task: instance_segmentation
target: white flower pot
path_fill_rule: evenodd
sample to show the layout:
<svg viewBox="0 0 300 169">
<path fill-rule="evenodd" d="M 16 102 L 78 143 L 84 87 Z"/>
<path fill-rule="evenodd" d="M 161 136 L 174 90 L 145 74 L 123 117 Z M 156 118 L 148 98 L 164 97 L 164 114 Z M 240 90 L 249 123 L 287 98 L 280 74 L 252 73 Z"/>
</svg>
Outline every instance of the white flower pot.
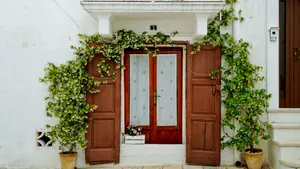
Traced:
<svg viewBox="0 0 300 169">
<path fill-rule="evenodd" d="M 139 144 L 145 144 L 145 135 L 134 136 L 126 135 L 125 136 L 125 144 L 132 144 L 130 145 L 134 144 L 132 145 Z"/>
</svg>

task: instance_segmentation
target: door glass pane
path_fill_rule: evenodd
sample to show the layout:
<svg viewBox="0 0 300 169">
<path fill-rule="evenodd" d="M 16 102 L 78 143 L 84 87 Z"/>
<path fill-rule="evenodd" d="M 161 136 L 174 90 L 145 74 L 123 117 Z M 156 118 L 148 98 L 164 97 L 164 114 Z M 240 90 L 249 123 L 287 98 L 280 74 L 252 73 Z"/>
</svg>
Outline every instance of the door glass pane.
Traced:
<svg viewBox="0 0 300 169">
<path fill-rule="evenodd" d="M 131 54 L 130 57 L 130 124 L 145 125 L 149 125 L 149 107 L 149 97 L 150 99 L 149 92 L 149 55 L 147 54 Z"/>
<path fill-rule="evenodd" d="M 157 125 L 160 126 L 177 126 L 177 55 L 175 54 L 161 54 L 157 55 L 157 95 L 161 97 L 157 97 Z"/>
</svg>

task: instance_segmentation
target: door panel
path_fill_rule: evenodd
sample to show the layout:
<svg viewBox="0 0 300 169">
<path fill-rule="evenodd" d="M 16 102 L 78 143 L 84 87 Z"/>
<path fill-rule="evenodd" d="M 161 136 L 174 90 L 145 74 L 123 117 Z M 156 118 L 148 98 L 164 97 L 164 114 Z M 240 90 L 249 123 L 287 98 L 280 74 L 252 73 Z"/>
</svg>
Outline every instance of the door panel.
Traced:
<svg viewBox="0 0 300 169">
<path fill-rule="evenodd" d="M 174 50 L 174 48 L 168 48 L 168 50 L 160 49 L 157 56 L 153 57 L 146 54 L 142 51 L 126 51 L 125 54 L 125 120 L 125 128 L 130 124 L 135 124 L 142 125 L 143 128 L 142 133 L 146 135 L 146 143 L 155 144 L 182 144 L 182 109 L 181 105 L 182 99 L 181 100 L 182 91 L 181 87 L 182 79 L 182 54 L 181 49 Z M 144 123 L 149 116 L 149 123 Z"/>
<path fill-rule="evenodd" d="M 176 49 L 170 48 L 174 51 L 166 51 L 160 50 L 154 62 L 154 70 L 155 84 L 158 84 L 153 88 L 161 95 L 161 90 L 158 89 L 163 89 L 163 93 L 167 93 L 158 98 L 157 97 L 158 101 L 162 101 L 162 103 L 157 102 L 163 106 L 162 110 L 157 104 L 154 114 L 158 116 L 153 120 L 157 122 L 156 123 L 154 130 L 155 137 L 156 141 L 152 143 L 167 144 L 182 144 L 182 49 Z M 170 120 L 173 124 L 170 123 L 166 125 L 160 124 L 158 122 L 159 117 L 165 118 L 164 116 L 169 116 Z M 165 119 L 161 119 L 161 121 L 167 122 Z M 176 77 L 176 83 L 173 83 Z M 163 88 L 164 84 L 167 88 Z M 175 101 L 173 97 L 177 98 Z M 166 114 L 164 115 L 159 115 L 160 114 Z M 174 87 L 176 89 L 171 89 Z"/>
<path fill-rule="evenodd" d="M 150 143 L 151 135 L 151 117 L 150 113 L 152 102 L 151 97 L 152 99 L 152 93 L 150 92 L 152 89 L 152 80 L 150 70 L 150 66 L 152 62 L 151 56 L 142 51 L 137 51 L 133 52 L 125 51 L 124 66 L 125 66 L 124 73 L 125 102 L 125 131 L 127 134 L 127 126 L 130 124 L 138 124 L 142 126 L 142 132 L 145 136 L 145 142 L 146 144 Z M 135 107 L 131 105 L 133 100 L 134 102 Z M 140 106 L 142 102 L 145 105 Z M 136 98 L 132 97 L 132 96 L 136 95 Z M 136 82 L 141 81 L 141 84 Z M 138 109 L 143 110 L 138 112 Z"/>
<path fill-rule="evenodd" d="M 211 103 L 214 103 L 214 96 L 212 95 L 213 87 L 214 86 L 206 86 L 194 85 L 193 88 L 193 103 L 192 101 L 193 108 L 193 112 L 196 114 L 205 114 L 210 115 L 215 113 L 214 110 L 214 104 Z"/>
<path fill-rule="evenodd" d="M 92 133 L 96 133 L 99 132 L 103 134 L 99 135 L 101 134 L 97 135 L 96 134 L 92 135 L 93 145 L 92 143 L 91 148 L 109 148 L 114 147 L 114 135 L 110 134 L 111 130 L 107 130 L 107 128 L 114 130 L 114 120 L 109 119 L 107 120 L 103 119 L 103 120 L 98 119 L 92 121 L 92 129 L 91 127 Z M 103 141 L 103 140 L 108 140 L 104 142 Z"/>
<path fill-rule="evenodd" d="M 157 80 L 157 104 L 156 108 L 157 114 L 157 126 L 177 126 L 177 72 L 177 55 L 175 54 L 161 54 L 157 56 L 157 70 L 156 74 Z"/>
<path fill-rule="evenodd" d="M 88 64 L 87 69 L 90 75 L 94 76 L 96 80 L 102 80 L 105 78 L 109 82 L 106 84 L 102 84 L 99 86 L 100 92 L 95 94 L 87 94 L 87 103 L 99 106 L 92 112 L 88 113 L 88 116 L 92 118 L 89 122 L 88 132 L 86 136 L 87 140 L 86 157 L 86 162 L 91 164 L 112 163 L 112 162 L 117 163 L 119 162 L 120 140 L 120 106 L 121 102 L 120 89 L 120 70 L 117 71 L 117 77 L 115 80 L 111 77 L 106 76 L 103 78 L 98 78 L 100 77 L 97 71 L 97 65 L 103 56 L 101 55 L 96 55 L 90 63 Z M 115 68 L 116 65 L 111 61 L 111 67 Z"/>
<path fill-rule="evenodd" d="M 191 55 L 192 48 L 191 44 L 188 48 L 187 67 L 187 79 L 186 83 L 187 93 L 186 123 L 187 123 L 186 129 L 187 135 L 186 134 L 187 139 L 186 160 L 188 164 L 211 165 L 220 165 L 220 103 L 221 102 L 220 95 L 220 79 L 213 80 L 209 78 L 209 74 L 212 69 L 218 68 L 221 64 L 220 47 L 205 46 L 201 47 L 201 51 Z"/>
<path fill-rule="evenodd" d="M 129 88 L 130 92 L 130 123 L 145 126 L 149 126 L 150 124 L 150 101 L 149 103 L 150 98 L 149 77 L 149 55 L 147 54 L 130 54 L 130 84 Z"/>
</svg>

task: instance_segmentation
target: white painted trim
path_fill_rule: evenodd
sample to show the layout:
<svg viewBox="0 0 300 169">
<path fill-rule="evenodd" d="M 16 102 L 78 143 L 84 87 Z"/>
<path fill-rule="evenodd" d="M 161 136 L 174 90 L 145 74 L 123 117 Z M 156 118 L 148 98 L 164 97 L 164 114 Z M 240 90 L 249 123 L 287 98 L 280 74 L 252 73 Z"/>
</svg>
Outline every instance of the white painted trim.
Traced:
<svg viewBox="0 0 300 169">
<path fill-rule="evenodd" d="M 187 48 L 185 47 L 188 47 L 184 45 L 183 47 L 183 51 L 182 72 L 183 70 L 182 74 L 183 78 L 182 76 L 182 127 L 183 135 L 182 139 L 183 138 L 182 142 L 185 146 L 186 142 L 186 68 L 187 52 Z"/>
<path fill-rule="evenodd" d="M 282 165 L 287 167 L 285 168 L 289 167 L 287 168 L 296 168 L 294 169 L 300 168 L 300 160 L 298 159 L 292 159 L 294 160 L 288 159 L 289 160 L 283 159 L 285 160 L 279 160 L 279 163 Z"/>
<path fill-rule="evenodd" d="M 270 123 L 271 126 L 270 127 L 274 129 L 300 129 L 300 123 L 288 123 L 280 122 L 282 123 L 278 122 L 274 122 L 276 123 Z"/>
<path fill-rule="evenodd" d="M 163 2 L 168 3 L 176 3 L 176 0 L 175 1 L 169 0 L 132 0 L 134 3 L 134 1 L 138 3 L 144 2 L 149 3 L 159 3 Z M 226 1 L 224 0 L 182 0 L 179 2 L 188 2 L 205 3 L 210 3 L 217 2 L 222 3 L 220 2 L 224 3 Z M 130 4 L 130 1 L 118 0 L 83 0 L 83 2 L 121 2 L 125 3 L 129 2 Z"/>
<path fill-rule="evenodd" d="M 291 147 L 295 148 L 296 147 L 300 147 L 300 140 L 279 140 L 281 141 L 276 140 L 272 140 L 274 145 L 281 147 Z"/>
<path fill-rule="evenodd" d="M 270 40 L 269 33 L 269 29 L 272 27 L 279 27 L 279 1 L 277 0 L 267 0 L 267 30 L 265 31 L 268 31 L 267 36 L 267 67 L 267 74 L 266 78 L 267 80 L 267 91 L 272 94 L 272 97 L 270 101 L 270 108 L 274 109 L 278 109 L 279 107 L 279 39 L 275 42 L 271 42 Z"/>
<path fill-rule="evenodd" d="M 196 20 L 196 35 L 199 36 L 204 36 L 206 35 L 208 30 L 207 29 L 209 15 L 207 14 L 195 14 Z"/>
<path fill-rule="evenodd" d="M 111 21 L 111 14 L 109 13 L 102 13 L 98 15 L 97 14 L 98 22 L 98 33 L 102 35 L 104 37 L 110 37 L 112 36 Z"/>
<path fill-rule="evenodd" d="M 281 108 L 277 109 L 279 108 L 273 109 L 271 109 L 271 108 L 266 111 L 269 113 L 300 113 L 300 108 Z"/>
<path fill-rule="evenodd" d="M 147 2 L 81 2 L 81 4 L 84 8 L 86 11 L 91 12 L 196 12 L 194 13 L 201 12 L 218 13 L 223 7 L 224 6 L 224 2 L 198 2 L 194 1 L 188 2 L 181 1 L 180 3 L 176 2 L 153 2 L 155 3 Z"/>
</svg>

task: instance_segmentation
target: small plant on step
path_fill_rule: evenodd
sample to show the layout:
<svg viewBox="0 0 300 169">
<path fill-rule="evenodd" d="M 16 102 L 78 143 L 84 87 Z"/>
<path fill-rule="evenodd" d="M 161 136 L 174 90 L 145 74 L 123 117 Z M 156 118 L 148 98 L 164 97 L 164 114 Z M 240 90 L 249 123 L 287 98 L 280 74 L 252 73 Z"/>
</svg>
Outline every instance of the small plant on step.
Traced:
<svg viewBox="0 0 300 169">
<path fill-rule="evenodd" d="M 132 125 L 130 125 L 127 127 L 128 135 L 133 136 L 138 136 L 142 134 L 141 131 L 142 133 L 142 127 L 138 125 L 134 124 Z"/>
</svg>

